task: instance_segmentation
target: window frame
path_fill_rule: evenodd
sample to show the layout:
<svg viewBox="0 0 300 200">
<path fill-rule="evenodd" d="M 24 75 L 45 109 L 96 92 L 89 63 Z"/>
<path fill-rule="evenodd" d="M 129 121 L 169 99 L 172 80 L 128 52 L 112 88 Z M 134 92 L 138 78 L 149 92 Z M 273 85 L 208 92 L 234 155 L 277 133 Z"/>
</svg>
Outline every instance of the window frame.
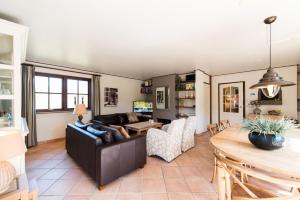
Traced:
<svg viewBox="0 0 300 200">
<path fill-rule="evenodd" d="M 88 99 L 88 105 L 87 110 L 90 110 L 91 108 L 91 78 L 87 78 L 72 76 L 65 75 L 61 75 L 49 73 L 39 72 L 35 72 L 35 76 L 39 76 L 48 77 L 48 92 L 38 92 L 34 91 L 35 99 L 36 97 L 36 93 L 41 94 L 48 94 L 48 109 L 37 109 L 35 108 L 37 113 L 50 112 L 56 112 L 71 111 L 75 109 L 73 108 L 68 108 L 67 105 L 67 95 L 68 97 L 67 88 L 67 81 L 68 79 L 80 81 L 87 81 L 88 83 L 88 95 L 87 93 Z M 62 80 L 62 108 L 60 109 L 49 109 L 50 101 L 50 94 L 61 94 L 59 93 L 51 93 L 50 90 L 50 78 L 61 78 Z M 77 95 L 80 95 L 80 93 L 77 93 Z"/>
</svg>

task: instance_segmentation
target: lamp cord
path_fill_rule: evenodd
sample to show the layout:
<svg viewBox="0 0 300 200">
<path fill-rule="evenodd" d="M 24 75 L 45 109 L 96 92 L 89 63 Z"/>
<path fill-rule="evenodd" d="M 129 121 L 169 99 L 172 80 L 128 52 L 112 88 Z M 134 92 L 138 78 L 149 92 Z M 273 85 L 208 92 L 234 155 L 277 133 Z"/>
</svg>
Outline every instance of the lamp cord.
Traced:
<svg viewBox="0 0 300 200">
<path fill-rule="evenodd" d="M 270 63 L 269 69 L 273 68 L 270 66 L 272 66 L 271 53 L 272 53 L 271 48 L 272 48 L 271 43 L 272 42 L 271 37 L 272 39 L 271 34 L 272 30 L 271 29 L 271 25 L 270 23 L 270 27 L 269 40 L 269 65 Z"/>
</svg>

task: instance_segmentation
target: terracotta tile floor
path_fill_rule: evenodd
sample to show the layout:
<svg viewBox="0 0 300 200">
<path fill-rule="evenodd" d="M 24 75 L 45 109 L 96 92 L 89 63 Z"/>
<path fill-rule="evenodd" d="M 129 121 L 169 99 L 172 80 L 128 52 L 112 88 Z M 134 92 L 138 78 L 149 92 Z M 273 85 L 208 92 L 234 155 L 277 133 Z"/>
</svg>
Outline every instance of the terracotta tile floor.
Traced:
<svg viewBox="0 0 300 200">
<path fill-rule="evenodd" d="M 143 169 L 139 169 L 105 186 L 103 191 L 97 190 L 96 185 L 67 154 L 64 147 L 64 140 L 43 144 L 29 150 L 26 155 L 26 164 L 28 177 L 37 179 L 39 187 L 39 199 L 44 200 L 58 200 L 62 199 L 75 200 L 91 199 L 108 200 L 205 200 L 211 200 L 216 199 L 216 185 L 209 182 L 213 169 L 213 161 L 212 150 L 208 142 L 208 134 L 196 137 L 196 147 L 183 154 L 170 163 L 168 163 L 158 158 L 152 157 L 147 157 L 147 163 Z"/>
</svg>

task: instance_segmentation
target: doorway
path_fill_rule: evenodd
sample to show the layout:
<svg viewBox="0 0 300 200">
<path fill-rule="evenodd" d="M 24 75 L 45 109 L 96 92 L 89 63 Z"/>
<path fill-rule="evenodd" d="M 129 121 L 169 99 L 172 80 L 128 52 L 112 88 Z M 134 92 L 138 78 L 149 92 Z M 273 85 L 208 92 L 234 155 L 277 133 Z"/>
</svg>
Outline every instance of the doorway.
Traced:
<svg viewBox="0 0 300 200">
<path fill-rule="evenodd" d="M 226 119 L 230 120 L 231 123 L 242 123 L 244 118 L 245 118 L 245 83 L 246 82 L 242 81 L 241 82 L 237 82 L 221 83 L 218 84 L 218 115 L 219 121 Z"/>
</svg>

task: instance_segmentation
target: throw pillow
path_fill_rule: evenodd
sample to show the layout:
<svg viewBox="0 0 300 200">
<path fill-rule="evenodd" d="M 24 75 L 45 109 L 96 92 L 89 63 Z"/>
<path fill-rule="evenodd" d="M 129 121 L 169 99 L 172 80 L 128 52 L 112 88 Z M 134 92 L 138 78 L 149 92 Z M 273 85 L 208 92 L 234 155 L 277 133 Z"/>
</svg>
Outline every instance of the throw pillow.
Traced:
<svg viewBox="0 0 300 200">
<path fill-rule="evenodd" d="M 116 128 L 122 135 L 123 136 L 128 139 L 130 138 L 130 136 L 126 130 L 121 126 L 114 125 L 110 125 L 110 127 Z"/>
<path fill-rule="evenodd" d="M 130 113 L 127 113 L 129 123 L 139 122 L 137 121 L 139 121 L 137 117 L 136 113 L 132 112 L 128 112 Z"/>
<path fill-rule="evenodd" d="M 87 131 L 96 136 L 101 138 L 105 143 L 110 143 L 114 141 L 113 138 L 113 136 L 111 132 L 100 130 L 96 129 L 91 126 L 88 126 L 87 129 Z"/>
<path fill-rule="evenodd" d="M 80 121 L 77 121 L 73 124 L 76 126 L 82 129 L 86 130 L 89 125 L 90 124 L 85 124 Z"/>
</svg>

